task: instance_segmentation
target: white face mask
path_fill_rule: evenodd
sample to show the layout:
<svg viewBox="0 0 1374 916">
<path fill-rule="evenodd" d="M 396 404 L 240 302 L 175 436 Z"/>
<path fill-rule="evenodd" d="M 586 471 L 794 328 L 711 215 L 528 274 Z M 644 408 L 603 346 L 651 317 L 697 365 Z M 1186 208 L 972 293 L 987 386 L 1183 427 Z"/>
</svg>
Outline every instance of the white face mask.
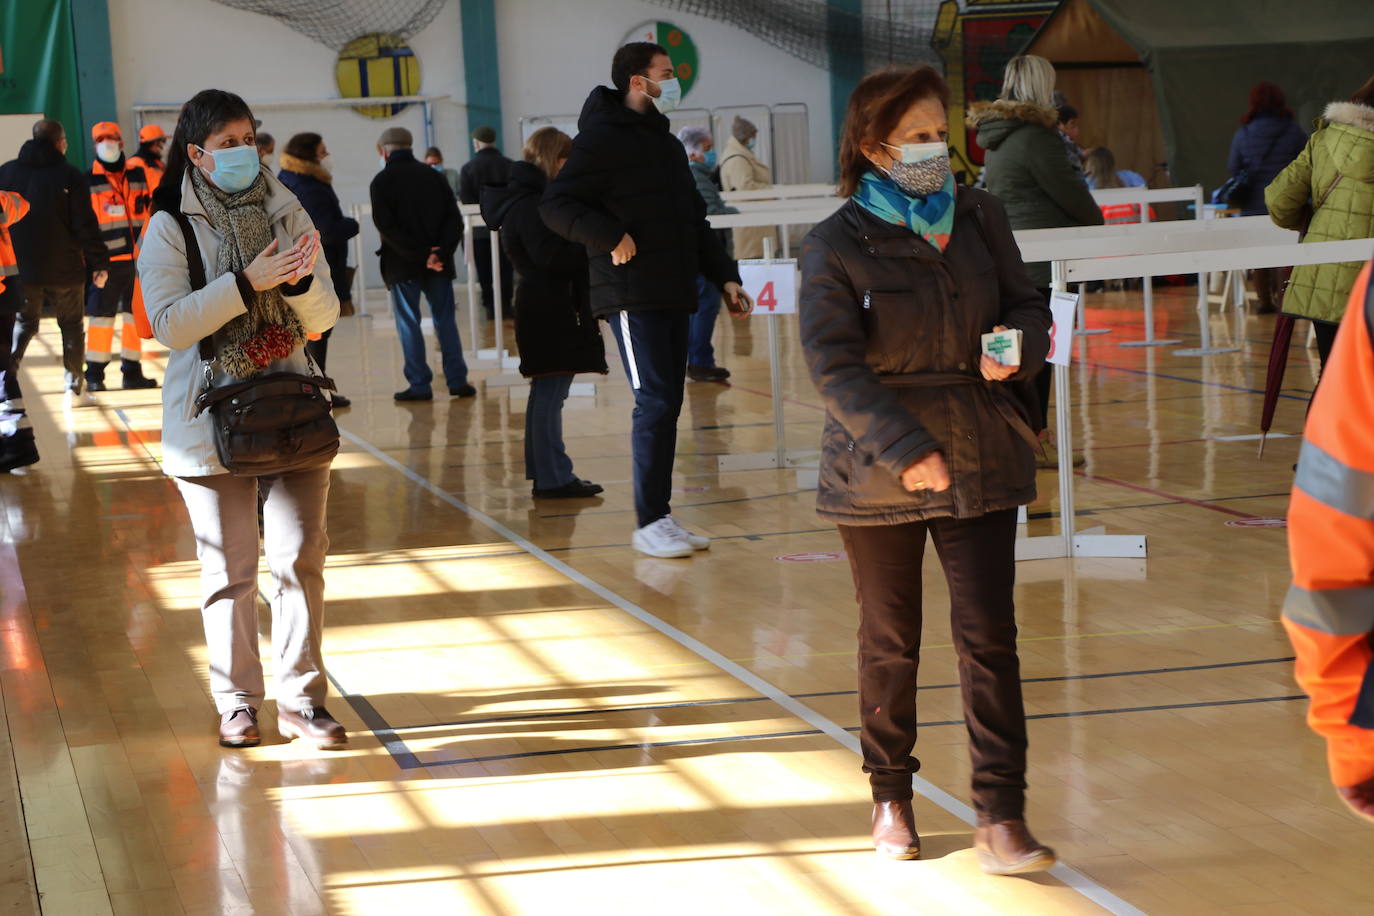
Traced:
<svg viewBox="0 0 1374 916">
<path fill-rule="evenodd" d="M 651 98 L 655 106 L 661 113 L 667 113 L 677 108 L 681 101 L 682 94 L 681 85 L 678 79 L 676 77 L 656 83 L 660 91 L 659 96 Z M 645 77 L 648 82 L 656 82 Z"/>
<path fill-rule="evenodd" d="M 318 164 L 327 171 L 332 173 L 333 169 L 333 162 L 332 155 L 327 155 L 321 159 Z"/>
<path fill-rule="evenodd" d="M 100 141 L 96 146 L 96 155 L 103 162 L 113 164 L 119 160 L 121 153 L 120 145 L 117 141 L 109 140 Z"/>
</svg>

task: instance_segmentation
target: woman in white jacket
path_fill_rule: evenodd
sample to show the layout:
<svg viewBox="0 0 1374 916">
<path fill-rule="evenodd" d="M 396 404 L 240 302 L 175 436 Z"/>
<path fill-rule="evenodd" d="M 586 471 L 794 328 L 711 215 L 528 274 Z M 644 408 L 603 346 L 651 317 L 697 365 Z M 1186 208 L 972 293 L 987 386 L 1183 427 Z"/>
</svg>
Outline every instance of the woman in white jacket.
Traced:
<svg viewBox="0 0 1374 916">
<path fill-rule="evenodd" d="M 230 748 L 260 744 L 257 716 L 265 696 L 257 627 L 258 507 L 261 492 L 264 551 L 277 585 L 271 599 L 279 734 L 286 738 L 301 737 L 325 749 L 345 746 L 346 732 L 324 707 L 327 684 L 321 649 L 329 463 L 280 476 L 256 478 L 229 474 L 217 457 L 209 411 L 196 416 L 194 402 L 207 377 L 198 349 L 201 338 L 210 337 L 215 354 L 213 384 L 217 386 L 265 372 L 310 372 L 303 347 L 307 335 L 322 333 L 337 321 L 339 306 L 313 225 L 298 201 L 259 161 L 255 144 L 255 118 L 242 98 L 226 91 L 202 90 L 181 111 L 138 261 L 145 305 L 155 338 L 170 349 L 163 391 L 163 471 L 176 479 L 190 516 L 200 562 L 210 685 L 220 717 L 219 743 Z M 185 234 L 173 214 L 179 210 L 188 219 L 200 251 L 207 284 L 193 290 Z"/>
</svg>

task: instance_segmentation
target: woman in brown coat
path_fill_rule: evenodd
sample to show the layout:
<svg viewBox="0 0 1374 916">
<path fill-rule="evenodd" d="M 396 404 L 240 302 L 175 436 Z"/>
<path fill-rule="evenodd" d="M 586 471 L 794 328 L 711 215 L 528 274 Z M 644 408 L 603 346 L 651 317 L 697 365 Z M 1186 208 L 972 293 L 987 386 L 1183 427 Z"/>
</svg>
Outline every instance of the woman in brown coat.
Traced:
<svg viewBox="0 0 1374 916">
<path fill-rule="evenodd" d="M 860 604 L 858 667 L 862 751 L 875 802 L 872 834 L 879 853 L 914 859 L 921 848 L 911 809 L 916 731 L 916 681 L 922 621 L 921 569 L 926 536 L 933 540 L 946 575 L 973 769 L 972 796 L 978 819 L 975 841 L 981 865 L 990 874 L 1012 874 L 1043 870 L 1054 864 L 1054 852 L 1034 840 L 1024 822 L 1026 746 L 1013 599 L 1016 508 L 1035 498 L 1035 397 L 1026 384 L 1045 362 L 1051 319 L 1046 303 L 1026 274 L 1002 205 L 986 192 L 956 187 L 948 166 L 947 86 L 936 71 L 925 67 L 887 70 L 864 78 L 851 96 L 840 152 L 841 193 L 851 200 L 807 235 L 802 254 L 801 332 L 809 371 L 827 407 L 819 480 L 818 513 L 837 524 L 850 561 Z M 981 354 L 981 334 L 1005 327 L 1023 332 L 1020 366 L 1003 366 Z"/>
</svg>

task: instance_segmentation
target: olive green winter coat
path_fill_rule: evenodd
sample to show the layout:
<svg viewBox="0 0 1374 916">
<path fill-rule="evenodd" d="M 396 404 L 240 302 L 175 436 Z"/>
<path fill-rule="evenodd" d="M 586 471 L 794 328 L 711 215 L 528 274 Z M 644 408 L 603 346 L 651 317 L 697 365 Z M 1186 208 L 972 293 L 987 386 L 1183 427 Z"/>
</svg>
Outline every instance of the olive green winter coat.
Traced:
<svg viewBox="0 0 1374 916">
<path fill-rule="evenodd" d="M 1084 180 L 1069 161 L 1064 144 L 1057 131 L 1057 110 L 1028 102 L 1001 100 L 973 105 L 966 121 L 977 130 L 977 142 L 987 151 L 985 165 L 985 188 L 1003 203 L 1013 230 L 1048 228 L 1103 224 L 1103 216 Z M 1050 264 L 1042 262 L 1025 265 L 1034 284 L 1040 288 L 1050 287 Z"/>
<path fill-rule="evenodd" d="M 1284 228 L 1299 230 L 1310 202 L 1316 206 L 1304 242 L 1317 242 L 1374 237 L 1374 107 L 1345 102 L 1330 103 L 1318 127 L 1299 156 L 1279 174 L 1264 192 L 1271 219 Z M 1283 302 L 1283 313 L 1337 324 L 1342 318 L 1352 286 L 1364 261 L 1296 266 Z"/>
</svg>

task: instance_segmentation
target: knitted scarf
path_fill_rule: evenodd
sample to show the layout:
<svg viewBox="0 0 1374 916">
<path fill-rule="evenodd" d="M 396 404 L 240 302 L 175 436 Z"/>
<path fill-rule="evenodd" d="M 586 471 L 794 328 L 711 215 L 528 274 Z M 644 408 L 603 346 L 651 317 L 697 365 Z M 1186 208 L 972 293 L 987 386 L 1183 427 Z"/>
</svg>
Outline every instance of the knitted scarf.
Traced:
<svg viewBox="0 0 1374 916">
<path fill-rule="evenodd" d="M 948 241 L 953 225 L 955 187 L 953 176 L 948 177 L 942 189 L 924 197 L 917 197 L 907 194 L 890 179 L 870 171 L 864 174 L 853 197 L 856 202 L 875 215 L 889 223 L 909 228 L 942 252 Z"/>
<path fill-rule="evenodd" d="M 285 301 L 279 287 L 264 291 L 255 291 L 247 304 L 248 312 L 233 319 L 213 334 L 215 355 L 222 369 L 236 378 L 245 379 L 262 372 L 271 362 L 285 358 L 305 342 L 306 336 L 299 319 Z M 224 235 L 217 253 L 214 276 L 245 269 L 274 238 L 265 207 L 266 181 L 261 175 L 244 191 L 229 194 L 213 186 L 199 169 L 191 169 L 193 187 L 212 225 Z"/>
</svg>

